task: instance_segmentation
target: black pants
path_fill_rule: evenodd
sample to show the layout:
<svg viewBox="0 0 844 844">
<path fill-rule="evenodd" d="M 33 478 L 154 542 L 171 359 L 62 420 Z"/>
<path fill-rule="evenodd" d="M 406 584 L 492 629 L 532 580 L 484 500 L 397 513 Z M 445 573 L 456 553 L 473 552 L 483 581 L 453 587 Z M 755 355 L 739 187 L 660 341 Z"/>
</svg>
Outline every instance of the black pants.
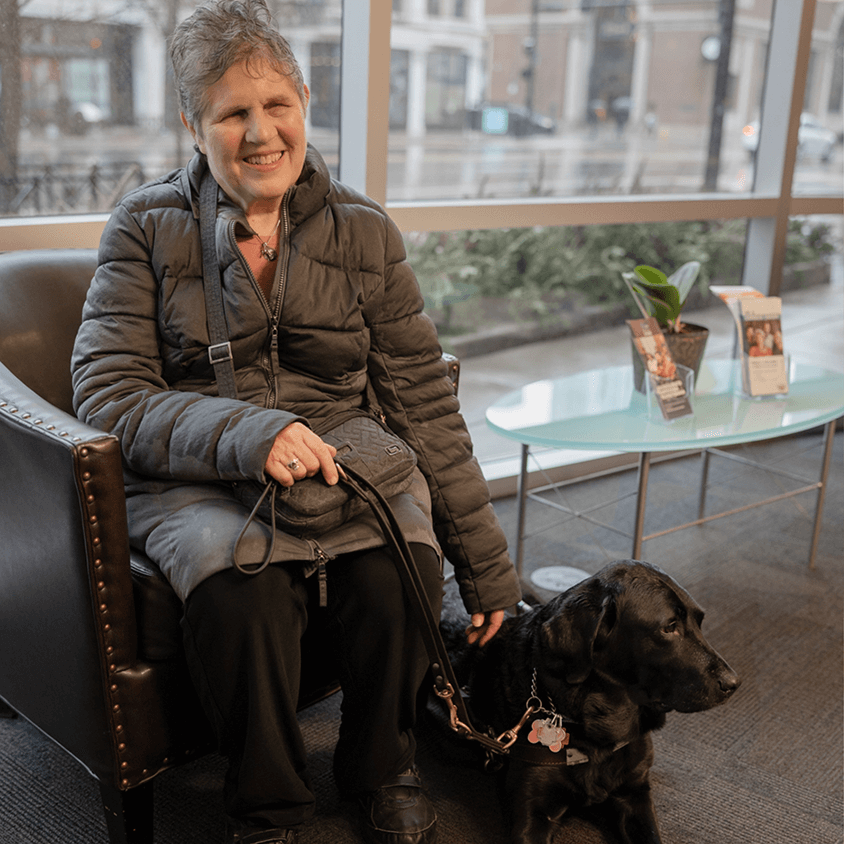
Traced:
<svg viewBox="0 0 844 844">
<path fill-rule="evenodd" d="M 314 585 L 302 575 L 302 564 L 273 564 L 256 576 L 244 575 L 233 569 L 217 573 L 197 586 L 186 601 L 183 625 L 186 654 L 192 678 L 229 766 L 224 790 L 227 815 L 255 826 L 286 827 L 302 822 L 314 813 L 314 797 L 307 769 L 306 753 L 296 715 L 301 669 L 301 639 L 317 600 L 310 600 Z M 320 623 L 328 623 L 343 691 L 341 726 L 334 759 L 334 777 L 342 796 L 376 789 L 414 762 L 416 697 L 429 661 L 405 597 L 394 562 L 385 548 L 338 557 L 328 564 L 328 609 Z M 438 557 L 430 547 L 414 544 L 411 548 L 435 614 L 439 614 L 442 602 L 442 578 Z"/>
</svg>

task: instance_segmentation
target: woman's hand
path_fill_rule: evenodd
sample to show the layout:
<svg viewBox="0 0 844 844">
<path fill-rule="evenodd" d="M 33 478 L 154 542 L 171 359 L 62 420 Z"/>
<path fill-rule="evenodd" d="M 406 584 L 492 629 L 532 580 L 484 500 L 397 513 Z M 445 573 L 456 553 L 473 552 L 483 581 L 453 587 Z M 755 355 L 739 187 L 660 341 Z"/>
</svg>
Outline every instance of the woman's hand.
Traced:
<svg viewBox="0 0 844 844">
<path fill-rule="evenodd" d="M 486 613 L 476 613 L 471 616 L 471 625 L 465 630 L 469 644 L 478 643 L 481 647 L 491 640 L 498 631 L 504 619 L 505 614 L 505 610 L 499 610 Z"/>
<path fill-rule="evenodd" d="M 333 458 L 336 454 L 336 449 L 325 442 L 308 427 L 298 422 L 293 422 L 282 430 L 276 437 L 264 468 L 265 473 L 286 487 L 292 486 L 295 481 L 314 476 L 321 471 L 327 483 L 332 486 L 338 482 L 338 471 Z"/>
</svg>

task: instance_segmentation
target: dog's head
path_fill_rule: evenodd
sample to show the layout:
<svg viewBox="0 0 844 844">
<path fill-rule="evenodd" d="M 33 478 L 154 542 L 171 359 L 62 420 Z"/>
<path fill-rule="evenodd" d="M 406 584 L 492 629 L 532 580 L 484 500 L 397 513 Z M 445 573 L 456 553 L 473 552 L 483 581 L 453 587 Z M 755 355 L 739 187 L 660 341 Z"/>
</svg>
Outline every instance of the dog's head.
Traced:
<svg viewBox="0 0 844 844">
<path fill-rule="evenodd" d="M 681 586 L 656 566 L 636 561 L 625 561 L 612 564 L 559 596 L 546 606 L 540 636 L 543 666 L 572 684 L 583 683 L 592 672 L 625 686 L 636 703 L 665 711 L 693 712 L 711 708 L 726 701 L 740 685 L 739 677 L 709 644 L 700 630 L 704 612 Z"/>
</svg>

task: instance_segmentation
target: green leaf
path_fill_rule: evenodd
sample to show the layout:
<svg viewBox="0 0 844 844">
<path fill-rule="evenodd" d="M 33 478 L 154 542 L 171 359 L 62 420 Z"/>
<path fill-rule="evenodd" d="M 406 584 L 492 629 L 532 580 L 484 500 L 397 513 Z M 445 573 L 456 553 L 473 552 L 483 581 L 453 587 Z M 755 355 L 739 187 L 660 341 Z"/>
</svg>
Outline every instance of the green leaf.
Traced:
<svg viewBox="0 0 844 844">
<path fill-rule="evenodd" d="M 653 285 L 658 286 L 667 284 L 668 280 L 664 272 L 651 266 L 645 265 L 639 265 L 634 268 L 635 273 L 643 284 L 649 287 Z"/>
<path fill-rule="evenodd" d="M 694 283 L 698 276 L 701 266 L 700 261 L 689 261 L 677 269 L 668 279 L 668 283 L 673 285 L 677 288 L 680 302 L 684 303 Z"/>
</svg>

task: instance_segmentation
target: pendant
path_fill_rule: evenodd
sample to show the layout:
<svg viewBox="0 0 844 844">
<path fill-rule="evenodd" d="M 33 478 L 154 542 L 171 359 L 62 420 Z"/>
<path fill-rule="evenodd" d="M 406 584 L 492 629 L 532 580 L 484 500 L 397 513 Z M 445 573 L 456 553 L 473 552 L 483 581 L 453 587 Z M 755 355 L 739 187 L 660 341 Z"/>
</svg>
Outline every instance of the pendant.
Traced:
<svg viewBox="0 0 844 844">
<path fill-rule="evenodd" d="M 533 721 L 531 731 L 528 736 L 528 741 L 532 743 L 540 743 L 544 746 L 548 747 L 550 751 L 556 753 L 569 743 L 569 735 L 562 725 L 560 716 L 556 714 L 553 718 L 540 719 Z"/>
<path fill-rule="evenodd" d="M 263 258 L 268 261 L 272 261 L 276 260 L 278 254 L 276 250 L 271 247 L 266 243 L 262 242 L 260 252 Z"/>
</svg>

